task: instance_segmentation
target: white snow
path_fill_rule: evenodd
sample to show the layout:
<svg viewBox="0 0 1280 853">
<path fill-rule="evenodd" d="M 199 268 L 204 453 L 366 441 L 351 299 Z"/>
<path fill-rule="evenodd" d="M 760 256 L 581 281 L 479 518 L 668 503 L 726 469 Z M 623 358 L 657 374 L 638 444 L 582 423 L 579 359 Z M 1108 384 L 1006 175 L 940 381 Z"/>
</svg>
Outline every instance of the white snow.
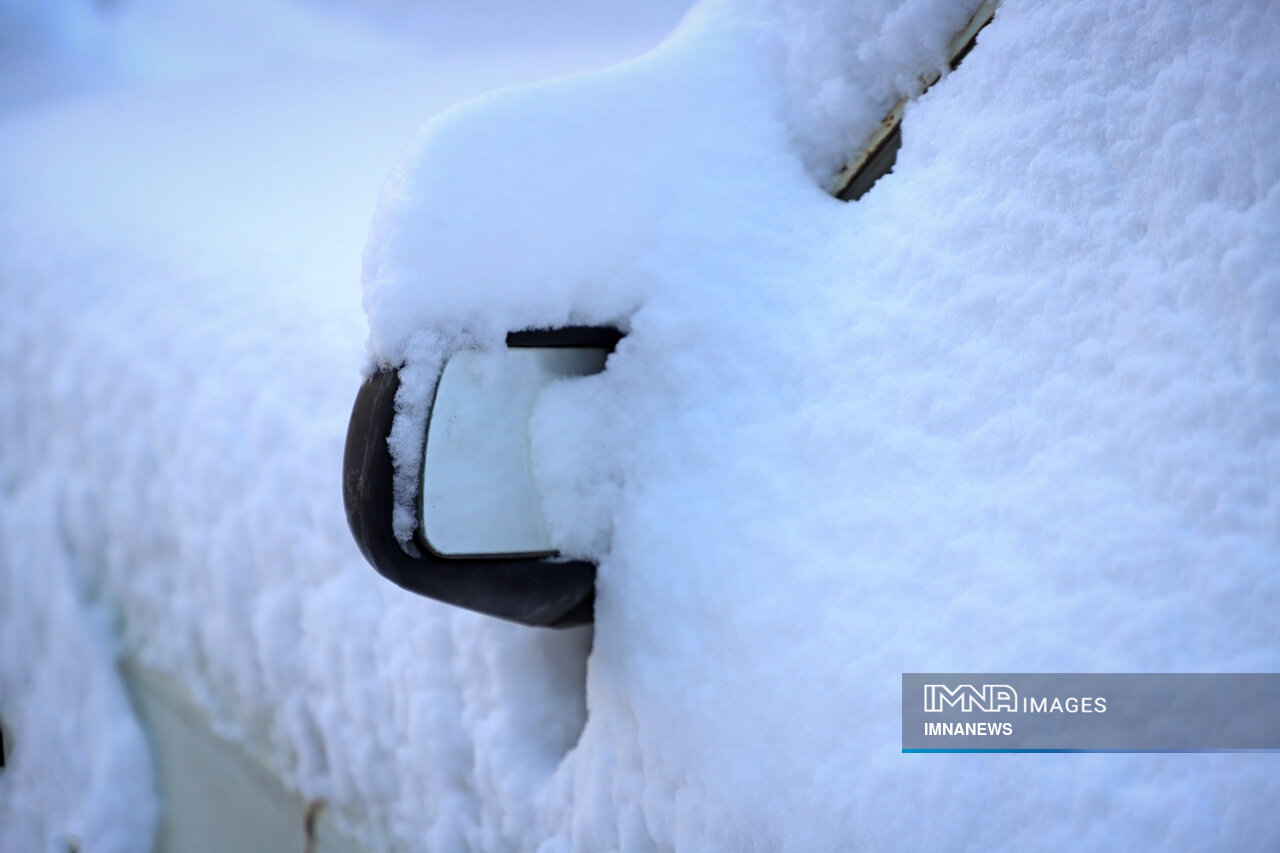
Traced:
<svg viewBox="0 0 1280 853">
<path fill-rule="evenodd" d="M 0 517 L 0 686 L 0 714 L 4 715 L 9 761 L 0 776 L 0 849 L 18 851 L 76 849 L 86 841 L 103 850 L 143 850 L 157 816 L 152 772 L 142 731 L 133 715 L 112 664 L 116 644 L 102 609 L 87 610 L 77 594 L 76 575 L 85 571 L 66 550 L 55 546 L 65 537 L 57 509 L 62 499 L 52 471 L 3 494 L 5 511 Z"/>
<path fill-rule="evenodd" d="M 964 64 L 908 107 L 896 169 L 853 205 L 826 196 L 826 182 L 899 97 L 916 92 L 976 3 L 933 0 L 859 3 L 704 0 L 659 49 L 619 67 L 487 95 L 442 113 L 425 126 L 384 185 L 364 257 L 364 326 L 356 266 L 376 187 L 413 123 L 467 93 L 534 76 L 538 63 L 478 72 L 461 51 L 414 67 L 348 55 L 258 76 L 226 72 L 11 115 L 0 124 L 0 471 L 5 529 L 32 537 L 6 553 L 0 581 L 76 628 L 106 674 L 103 612 L 113 612 L 126 652 L 183 681 L 202 706 L 306 797 L 324 797 L 373 849 L 461 850 L 1264 849 L 1280 846 L 1276 755 L 901 755 L 898 677 L 906 671 L 1280 671 L 1280 170 L 1280 15 L 1264 1 L 1188 5 L 1089 0 L 1068 5 L 1006 0 Z M 405 472 L 418 470 L 423 396 L 444 356 L 464 346 L 495 346 L 514 328 L 612 322 L 628 332 L 603 373 L 554 385 L 532 417 L 536 476 L 556 546 L 600 563 L 595 630 L 536 632 L 409 597 L 363 566 L 346 533 L 337 491 L 342 437 L 361 362 L 406 365 L 394 450 Z M 136 746 L 85 723 L 57 747 L 85 768 L 137 760 Z M 141 790 L 110 792 L 141 807 L 116 849 L 137 849 L 151 805 Z M 25 677 L 28 655 L 0 654 L 0 687 Z M 103 674 L 92 705 L 129 721 Z M 72 650 L 41 651 L 54 672 L 76 671 Z M 89 601 L 88 628 L 66 615 L 68 596 Z M 17 646 L 41 649 L 35 629 L 18 619 Z M 369 24 L 415 17 L 390 3 Z"/>
<path fill-rule="evenodd" d="M 100 56 L 77 59 L 106 77 L 85 82 L 71 72 L 37 102 L 9 99 L 0 118 L 0 470 L 0 715 L 11 738 L 12 762 L 0 775 L 0 851 L 50 849 L 69 839 L 90 851 L 147 851 L 157 810 L 147 756 L 114 668 L 115 649 L 179 682 L 215 723 L 306 797 L 325 797 L 339 820 L 377 849 L 457 845 L 475 830 L 478 806 L 467 785 L 468 743 L 450 628 L 441 607 L 391 589 L 365 566 L 347 532 L 339 495 L 342 440 L 368 334 L 359 303 L 359 257 L 380 182 L 422 117 L 484 90 L 615 59 L 639 49 L 636 31 L 612 36 L 607 28 L 556 49 L 417 50 L 391 38 L 369 56 L 364 35 L 346 52 L 286 44 L 267 59 L 238 56 L 234 18 L 256 20 L 262 8 L 233 10 L 217 35 L 178 15 L 165 44 L 191 44 L 190 56 L 227 59 L 128 72 Z M 585 637 L 561 634 L 529 641 L 513 630 L 509 659 L 541 680 L 503 692 L 530 700 L 529 733 L 512 738 L 527 762 L 543 741 L 562 751 L 581 725 Z M 127 6 L 99 26 L 104 52 L 130 52 L 146 10 Z M 46 68 L 48 43 L 4 56 L 9 82 Z"/>
</svg>

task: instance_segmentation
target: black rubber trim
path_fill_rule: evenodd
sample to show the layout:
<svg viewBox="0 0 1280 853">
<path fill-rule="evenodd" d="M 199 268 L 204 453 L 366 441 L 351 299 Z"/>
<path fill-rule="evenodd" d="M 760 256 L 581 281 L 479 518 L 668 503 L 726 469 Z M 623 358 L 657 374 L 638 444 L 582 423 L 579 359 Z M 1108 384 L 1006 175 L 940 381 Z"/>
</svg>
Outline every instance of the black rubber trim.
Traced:
<svg viewBox="0 0 1280 853">
<path fill-rule="evenodd" d="M 449 558 L 425 551 L 411 555 L 396 538 L 392 525 L 394 502 L 394 470 L 387 441 L 395 418 L 395 398 L 400 382 L 397 368 L 377 371 L 359 388 L 349 424 L 344 456 L 343 495 L 349 527 L 362 554 L 380 574 L 405 589 L 450 604 L 525 625 L 563 628 L 592 622 L 596 565 L 590 562 L 549 557 Z M 623 334 L 612 328 L 573 327 L 565 329 L 516 331 L 507 336 L 508 347 L 591 347 L 612 350 Z"/>
<path fill-rule="evenodd" d="M 831 194 L 843 201 L 857 201 L 864 195 L 884 176 L 891 173 L 902 144 L 902 124 L 905 114 L 894 127 L 891 133 L 877 145 L 876 149 L 865 161 L 860 169 Z M 994 18 L 994 7 L 989 16 L 958 51 L 948 64 L 950 70 L 955 71 L 974 48 L 980 32 L 988 26 Z M 934 81 L 925 85 L 922 95 L 940 79 L 935 77 Z"/>
<path fill-rule="evenodd" d="M 892 172 L 897 156 L 902 144 L 901 122 L 898 122 L 887 136 L 879 144 L 863 166 L 843 187 L 834 194 L 836 198 L 843 201 L 856 201 L 864 195 L 877 183 L 879 179 Z"/>
<path fill-rule="evenodd" d="M 507 333 L 506 342 L 507 346 L 516 348 L 525 347 L 563 348 L 571 347 L 602 349 L 611 354 L 624 335 L 617 328 L 576 326 L 551 329 L 533 329 Z"/>
</svg>

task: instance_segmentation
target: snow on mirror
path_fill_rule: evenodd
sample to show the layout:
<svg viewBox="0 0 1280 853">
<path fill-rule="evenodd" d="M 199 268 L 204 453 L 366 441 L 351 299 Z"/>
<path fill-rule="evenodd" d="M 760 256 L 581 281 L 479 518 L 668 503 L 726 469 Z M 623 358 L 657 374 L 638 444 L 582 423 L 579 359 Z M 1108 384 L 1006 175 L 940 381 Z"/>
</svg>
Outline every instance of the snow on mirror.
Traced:
<svg viewBox="0 0 1280 853">
<path fill-rule="evenodd" d="M 604 349 L 581 347 L 513 347 L 498 351 L 463 351 L 450 358 L 441 374 L 429 422 L 423 460 L 420 528 L 428 546 L 437 555 L 446 557 L 545 556 L 553 553 L 531 473 L 529 419 L 540 392 L 552 382 L 602 372 L 608 352 Z"/>
</svg>

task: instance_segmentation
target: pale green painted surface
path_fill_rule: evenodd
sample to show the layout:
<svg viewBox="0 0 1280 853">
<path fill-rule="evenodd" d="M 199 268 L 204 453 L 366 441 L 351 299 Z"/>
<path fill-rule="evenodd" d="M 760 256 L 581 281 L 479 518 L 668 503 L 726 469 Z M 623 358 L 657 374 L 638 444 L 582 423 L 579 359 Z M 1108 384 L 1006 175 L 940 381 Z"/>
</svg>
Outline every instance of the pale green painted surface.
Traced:
<svg viewBox="0 0 1280 853">
<path fill-rule="evenodd" d="M 363 853 L 365 849 L 337 831 L 331 816 L 321 804 L 310 804 L 285 789 L 280 781 L 240 747 L 213 734 L 203 716 L 172 680 L 132 663 L 124 667 L 125 681 L 149 739 L 163 811 L 153 853 Z M 309 810 L 313 817 L 310 838 L 306 827 Z"/>
</svg>

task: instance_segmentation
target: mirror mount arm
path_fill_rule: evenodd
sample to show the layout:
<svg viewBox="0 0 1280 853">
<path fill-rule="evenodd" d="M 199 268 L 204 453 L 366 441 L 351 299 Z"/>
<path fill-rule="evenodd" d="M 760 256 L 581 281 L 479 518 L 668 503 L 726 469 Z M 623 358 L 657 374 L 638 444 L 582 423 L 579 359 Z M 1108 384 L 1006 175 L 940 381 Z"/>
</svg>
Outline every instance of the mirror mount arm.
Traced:
<svg viewBox="0 0 1280 853">
<path fill-rule="evenodd" d="M 393 531 L 394 469 L 387 440 L 395 417 L 395 397 L 400 384 L 398 369 L 375 372 L 360 388 L 352 412 L 344 454 L 343 495 L 349 527 L 364 557 L 384 577 L 409 591 L 485 614 L 531 626 L 562 628 L 591 623 L 593 615 L 595 567 L 590 561 L 516 558 L 447 558 L 425 551 L 417 555 L 407 552 Z"/>
</svg>

